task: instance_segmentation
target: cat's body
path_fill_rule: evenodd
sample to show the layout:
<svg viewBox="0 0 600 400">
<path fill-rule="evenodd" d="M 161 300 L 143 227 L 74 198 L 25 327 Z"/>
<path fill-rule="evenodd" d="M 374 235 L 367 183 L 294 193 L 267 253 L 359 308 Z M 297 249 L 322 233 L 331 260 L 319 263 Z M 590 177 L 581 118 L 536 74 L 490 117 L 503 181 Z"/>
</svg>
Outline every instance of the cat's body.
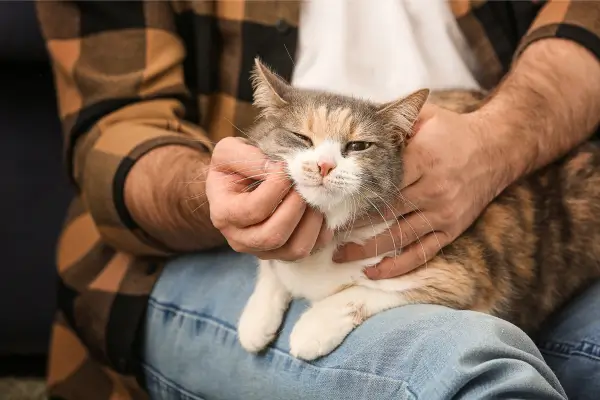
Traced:
<svg viewBox="0 0 600 400">
<path fill-rule="evenodd" d="M 378 162 L 390 170 L 376 171 L 377 164 L 368 164 L 373 156 L 363 159 L 351 151 L 332 150 L 352 141 L 340 133 L 343 129 L 353 131 L 346 136 L 368 138 L 371 129 L 389 137 L 394 129 L 409 131 L 424 100 L 420 94 L 393 105 L 395 114 L 386 114 L 390 109 L 389 104 L 379 107 L 335 96 L 311 93 L 285 92 L 290 89 L 257 63 L 257 104 L 267 111 L 250 135 L 258 146 L 271 157 L 285 160 L 299 192 L 309 203 L 323 212 L 330 226 L 337 230 L 333 243 L 299 262 L 261 261 L 255 290 L 242 314 L 239 325 L 240 342 L 248 351 L 260 351 L 275 337 L 291 298 L 307 298 L 312 305 L 297 322 L 290 337 L 291 354 L 304 359 L 314 359 L 335 349 L 352 330 L 372 315 L 391 308 L 414 303 L 426 303 L 485 312 L 508 320 L 532 334 L 548 315 L 559 307 L 577 291 L 600 277 L 600 147 L 591 143 L 585 144 L 562 159 L 509 187 L 491 204 L 467 231 L 424 266 L 397 278 L 371 281 L 363 275 L 364 267 L 374 265 L 385 256 L 339 265 L 331 261 L 335 248 L 346 241 L 360 243 L 386 230 L 395 220 L 351 230 L 346 228 L 354 218 L 389 205 L 402 178 L 401 153 L 405 136 L 381 139 L 381 143 L 376 142 Z M 467 94 L 461 97 L 466 101 L 458 106 L 459 94 L 433 96 L 436 103 L 458 111 L 468 111 L 476 107 L 480 99 Z M 291 137 L 284 138 L 273 132 L 295 122 L 311 134 L 311 147 L 304 148 Z M 302 104 L 304 108 L 279 127 L 272 120 L 277 118 L 277 109 Z M 331 188 L 322 188 L 330 175 L 321 173 L 324 161 L 336 166 L 341 177 L 331 176 Z M 316 186 L 316 175 L 312 175 L 310 154 L 316 154 L 321 183 Z M 396 118 L 399 112 L 403 119 L 378 128 L 377 119 Z M 398 150 L 388 146 L 395 140 L 400 144 Z"/>
</svg>

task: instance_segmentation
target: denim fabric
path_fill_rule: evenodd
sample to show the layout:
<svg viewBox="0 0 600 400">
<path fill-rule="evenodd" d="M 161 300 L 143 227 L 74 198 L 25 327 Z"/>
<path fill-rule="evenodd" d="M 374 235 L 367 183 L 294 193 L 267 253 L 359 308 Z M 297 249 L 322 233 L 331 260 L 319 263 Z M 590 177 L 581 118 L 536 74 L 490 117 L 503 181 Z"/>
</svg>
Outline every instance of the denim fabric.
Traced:
<svg viewBox="0 0 600 400">
<path fill-rule="evenodd" d="M 304 301 L 293 302 L 277 341 L 261 355 L 250 355 L 237 343 L 236 322 L 253 288 L 256 266 L 255 258 L 222 250 L 178 258 L 170 262 L 154 289 L 147 313 L 143 344 L 143 365 L 148 389 L 153 399 L 225 399 L 229 400 L 360 399 L 566 399 L 563 388 L 532 340 L 516 327 L 504 321 L 481 313 L 454 310 L 434 305 L 416 305 L 397 308 L 372 317 L 350 334 L 341 346 L 328 356 L 313 362 L 301 361 L 290 356 L 288 340 L 291 328 L 307 305 Z M 566 388 L 579 396 L 571 399 L 591 399 L 600 392 L 598 348 L 600 325 L 588 317 L 600 313 L 600 285 L 572 306 L 580 306 L 557 322 L 555 332 L 544 337 L 543 350 Z"/>
</svg>

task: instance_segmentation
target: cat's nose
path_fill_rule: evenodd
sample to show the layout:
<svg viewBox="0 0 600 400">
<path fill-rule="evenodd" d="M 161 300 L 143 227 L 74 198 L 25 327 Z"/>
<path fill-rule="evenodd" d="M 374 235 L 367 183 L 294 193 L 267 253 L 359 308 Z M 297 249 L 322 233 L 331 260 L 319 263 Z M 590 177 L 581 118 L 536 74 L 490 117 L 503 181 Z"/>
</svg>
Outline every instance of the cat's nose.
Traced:
<svg viewBox="0 0 600 400">
<path fill-rule="evenodd" d="M 333 162 L 329 161 L 319 161 L 317 164 L 319 171 L 320 174 L 323 178 L 327 176 L 336 166 L 337 165 Z"/>
</svg>

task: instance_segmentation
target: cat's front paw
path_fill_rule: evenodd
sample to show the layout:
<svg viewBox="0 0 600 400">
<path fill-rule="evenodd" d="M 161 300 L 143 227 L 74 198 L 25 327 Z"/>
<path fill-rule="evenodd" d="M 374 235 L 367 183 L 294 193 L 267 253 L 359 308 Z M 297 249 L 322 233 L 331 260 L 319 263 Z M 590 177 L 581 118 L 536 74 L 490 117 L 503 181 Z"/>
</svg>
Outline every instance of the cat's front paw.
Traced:
<svg viewBox="0 0 600 400">
<path fill-rule="evenodd" d="M 360 323 L 352 307 L 321 307 L 317 304 L 302 315 L 294 327 L 290 336 L 290 354 L 295 357 L 309 361 L 328 354 L 340 345 L 346 336 Z"/>
<path fill-rule="evenodd" d="M 264 349 L 275 337 L 279 326 L 279 322 L 277 316 L 272 314 L 268 315 L 267 313 L 258 311 L 252 307 L 252 302 L 250 302 L 242 314 L 238 326 L 238 338 L 242 347 L 249 352 L 256 353 Z"/>
</svg>

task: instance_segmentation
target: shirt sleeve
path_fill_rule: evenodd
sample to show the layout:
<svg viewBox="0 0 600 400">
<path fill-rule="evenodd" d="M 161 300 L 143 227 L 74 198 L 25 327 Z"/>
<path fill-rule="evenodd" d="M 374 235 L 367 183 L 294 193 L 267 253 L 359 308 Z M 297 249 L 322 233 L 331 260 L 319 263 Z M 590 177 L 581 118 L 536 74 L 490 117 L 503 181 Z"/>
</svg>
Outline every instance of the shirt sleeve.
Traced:
<svg viewBox="0 0 600 400">
<path fill-rule="evenodd" d="M 576 42 L 586 48 L 600 60 L 600 15 L 600 2 L 596 1 L 575 1 L 561 0 L 559 1 L 549 1 L 542 8 L 526 34 L 522 39 L 515 54 L 515 58 L 521 55 L 524 50 L 532 43 L 545 38 L 560 38 Z"/>
<path fill-rule="evenodd" d="M 90 212 L 103 240 L 117 249 L 136 255 L 164 255 L 169 251 L 148 235 L 134 222 L 125 206 L 123 193 L 125 180 L 134 163 L 147 152 L 159 146 L 178 144 L 204 151 L 211 151 L 211 143 L 201 128 L 186 122 L 186 114 L 194 111 L 188 106 L 189 96 L 184 80 L 183 61 L 185 57 L 185 47 L 175 28 L 175 16 L 170 2 L 155 1 L 139 2 L 111 2 L 82 0 L 57 2 L 37 1 L 38 17 L 53 67 L 60 117 L 64 131 L 65 158 L 70 176 Z"/>
</svg>

